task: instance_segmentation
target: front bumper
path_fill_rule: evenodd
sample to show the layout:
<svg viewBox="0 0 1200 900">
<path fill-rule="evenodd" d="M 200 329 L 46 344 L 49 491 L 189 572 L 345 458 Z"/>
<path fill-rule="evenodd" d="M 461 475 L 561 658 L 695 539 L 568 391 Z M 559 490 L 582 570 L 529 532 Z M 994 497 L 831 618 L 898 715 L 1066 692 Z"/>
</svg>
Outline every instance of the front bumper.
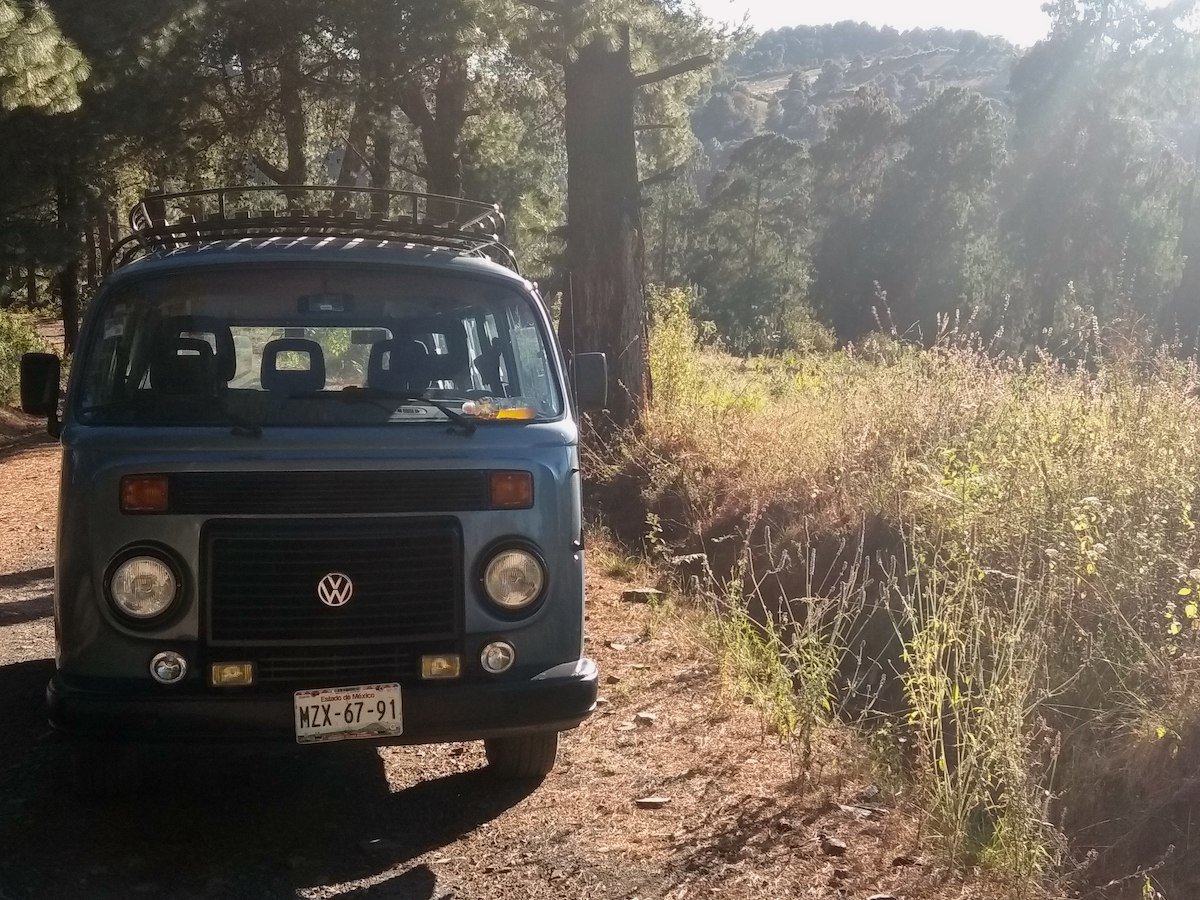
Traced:
<svg viewBox="0 0 1200 900">
<path fill-rule="evenodd" d="M 58 673 L 46 688 L 50 723 L 58 731 L 78 738 L 136 743 L 162 741 L 295 742 L 292 695 L 263 696 L 228 694 L 173 694 L 169 689 L 149 695 L 115 691 L 110 687 L 77 681 Z M 549 669 L 529 680 L 491 683 L 423 684 L 402 686 L 404 735 L 394 738 L 367 740 L 379 744 L 414 744 L 474 740 L 542 731 L 563 731 L 577 726 L 594 710 L 597 696 L 597 670 L 594 661 L 586 658 Z"/>
</svg>

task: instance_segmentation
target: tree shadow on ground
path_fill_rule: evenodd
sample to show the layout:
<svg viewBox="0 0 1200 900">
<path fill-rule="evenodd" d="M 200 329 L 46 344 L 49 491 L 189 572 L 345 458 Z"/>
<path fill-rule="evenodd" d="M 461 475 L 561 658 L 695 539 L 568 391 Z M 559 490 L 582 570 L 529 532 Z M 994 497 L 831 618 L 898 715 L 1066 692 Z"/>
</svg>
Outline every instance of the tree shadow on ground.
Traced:
<svg viewBox="0 0 1200 900">
<path fill-rule="evenodd" d="M 215 747 L 188 751 L 168 745 L 161 748 L 145 769 L 145 785 L 137 795 L 106 803 L 77 801 L 66 782 L 67 749 L 44 723 L 43 691 L 53 667 L 50 659 L 0 667 L 0 897 L 11 900 L 150 895 L 178 898 L 253 898 L 305 896 L 318 886 L 351 882 L 352 897 L 424 899 L 436 896 L 436 877 L 426 865 L 403 870 L 405 864 L 464 835 L 521 802 L 537 785 L 493 781 L 483 769 L 423 780 L 393 794 L 380 757 L 372 748 L 351 743 L 274 755 Z"/>
<path fill-rule="evenodd" d="M 52 613 L 53 599 L 53 567 L 44 567 L 25 571 L 0 575 L 0 626 L 19 624 L 48 616 Z"/>
</svg>

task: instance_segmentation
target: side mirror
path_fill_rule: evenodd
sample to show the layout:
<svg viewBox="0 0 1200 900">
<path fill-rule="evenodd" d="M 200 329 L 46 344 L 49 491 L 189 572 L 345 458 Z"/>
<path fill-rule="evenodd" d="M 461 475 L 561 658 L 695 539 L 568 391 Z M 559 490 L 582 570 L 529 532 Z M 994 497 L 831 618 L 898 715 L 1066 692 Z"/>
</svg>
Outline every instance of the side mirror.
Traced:
<svg viewBox="0 0 1200 900">
<path fill-rule="evenodd" d="M 596 412 L 604 409 L 608 399 L 608 374 L 607 359 L 605 353 L 580 353 L 573 356 L 571 367 L 573 381 L 580 410 L 586 412 Z"/>
<path fill-rule="evenodd" d="M 20 390 L 21 408 L 27 414 L 47 418 L 51 434 L 56 434 L 58 423 L 58 406 L 60 382 L 60 360 L 56 355 L 48 353 L 26 353 L 21 356 L 20 373 Z"/>
</svg>

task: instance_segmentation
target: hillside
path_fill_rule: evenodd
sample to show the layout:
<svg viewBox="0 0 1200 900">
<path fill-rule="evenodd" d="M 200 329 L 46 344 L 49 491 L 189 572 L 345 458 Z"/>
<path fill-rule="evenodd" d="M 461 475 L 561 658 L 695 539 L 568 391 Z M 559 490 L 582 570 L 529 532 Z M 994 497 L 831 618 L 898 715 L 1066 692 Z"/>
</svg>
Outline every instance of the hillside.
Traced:
<svg viewBox="0 0 1200 900">
<path fill-rule="evenodd" d="M 731 56 L 707 99 L 698 107 L 693 120 L 697 135 L 718 165 L 727 155 L 728 145 L 770 131 L 815 144 L 824 138 L 836 107 L 865 87 L 874 86 L 906 115 L 946 88 L 957 87 L 1006 103 L 1012 68 L 1019 56 L 1019 49 L 1000 38 L 987 37 L 975 32 L 938 29 L 899 32 L 891 28 L 878 28 L 862 23 L 844 22 L 834 25 L 774 29 L 759 36 L 751 46 Z"/>
</svg>

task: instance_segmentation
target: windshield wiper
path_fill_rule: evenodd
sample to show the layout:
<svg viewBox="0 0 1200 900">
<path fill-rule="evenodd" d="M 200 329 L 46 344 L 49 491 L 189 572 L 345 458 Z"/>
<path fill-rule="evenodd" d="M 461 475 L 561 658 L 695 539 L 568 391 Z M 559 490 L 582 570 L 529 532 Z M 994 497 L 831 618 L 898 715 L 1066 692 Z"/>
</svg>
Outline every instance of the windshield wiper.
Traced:
<svg viewBox="0 0 1200 900">
<path fill-rule="evenodd" d="M 241 415 L 230 408 L 226 402 L 221 401 L 217 409 L 223 416 L 227 424 L 233 426 L 231 433 L 235 436 L 240 436 L 257 438 L 262 436 L 262 428 L 261 424 Z M 151 407 L 155 398 L 146 396 L 133 396 L 112 401 L 108 403 L 86 406 L 79 410 L 79 416 L 88 416 L 95 413 L 124 411 L 141 407 Z M 208 402 L 214 398 L 203 398 Z"/>
<path fill-rule="evenodd" d="M 387 389 L 367 387 L 348 386 L 341 391 L 342 400 L 348 403 L 363 402 L 372 403 L 390 411 L 395 411 L 384 404 L 378 403 L 377 397 L 405 402 L 426 404 L 442 412 L 450 421 L 452 427 L 458 427 L 467 435 L 473 435 L 477 428 L 476 422 L 461 412 L 438 400 L 420 393 L 395 391 Z"/>
<path fill-rule="evenodd" d="M 148 398 L 136 396 L 120 398 L 104 403 L 85 406 L 78 410 L 78 416 L 89 416 L 96 413 L 107 412 L 119 412 L 146 406 Z"/>
</svg>

